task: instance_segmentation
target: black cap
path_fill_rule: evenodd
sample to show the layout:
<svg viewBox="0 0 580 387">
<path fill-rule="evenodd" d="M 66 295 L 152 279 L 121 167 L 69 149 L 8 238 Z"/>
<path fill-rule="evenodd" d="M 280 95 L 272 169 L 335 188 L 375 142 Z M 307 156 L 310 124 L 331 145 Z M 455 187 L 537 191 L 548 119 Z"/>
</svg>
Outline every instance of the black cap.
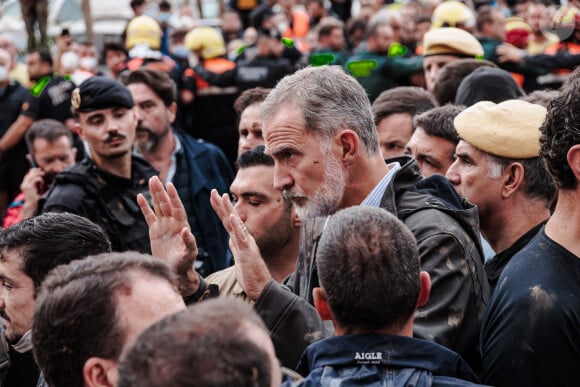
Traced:
<svg viewBox="0 0 580 387">
<path fill-rule="evenodd" d="M 118 107 L 130 109 L 134 106 L 133 98 L 129 90 L 121 83 L 113 79 L 101 76 L 93 76 L 84 81 L 81 85 L 74 90 L 71 96 L 71 103 L 75 112 L 89 112 L 97 110 Z"/>
<path fill-rule="evenodd" d="M 463 79 L 458 88 L 455 100 L 455 105 L 464 105 L 469 107 L 480 101 L 490 101 L 497 103 L 512 99 L 516 99 L 526 94 L 507 71 L 498 68 L 486 67 L 480 67 Z"/>
</svg>

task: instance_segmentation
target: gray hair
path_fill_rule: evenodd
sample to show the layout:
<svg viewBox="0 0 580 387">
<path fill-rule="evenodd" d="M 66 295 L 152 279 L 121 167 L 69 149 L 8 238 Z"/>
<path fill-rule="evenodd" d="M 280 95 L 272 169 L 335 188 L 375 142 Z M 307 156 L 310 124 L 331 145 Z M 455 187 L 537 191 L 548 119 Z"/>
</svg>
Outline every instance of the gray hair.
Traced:
<svg viewBox="0 0 580 387">
<path fill-rule="evenodd" d="M 373 114 L 367 94 L 360 84 L 352 77 L 348 75 L 338 66 L 322 66 L 303 69 L 282 79 L 267 97 L 261 108 L 263 124 L 264 128 L 283 106 L 296 106 L 300 109 L 307 131 L 314 132 L 318 137 L 326 142 L 342 129 L 351 129 L 359 136 L 368 154 L 374 154 L 379 151 L 378 138 L 373 118 Z"/>
<path fill-rule="evenodd" d="M 488 162 L 488 178 L 492 180 L 497 180 L 505 170 L 511 163 L 517 163 L 521 164 L 524 170 L 524 181 L 522 187 L 528 200 L 542 200 L 546 202 L 547 206 L 550 204 L 556 194 L 556 186 L 543 161 L 540 157 L 524 159 L 513 159 L 496 156 L 482 151 L 483 154 Z"/>
</svg>

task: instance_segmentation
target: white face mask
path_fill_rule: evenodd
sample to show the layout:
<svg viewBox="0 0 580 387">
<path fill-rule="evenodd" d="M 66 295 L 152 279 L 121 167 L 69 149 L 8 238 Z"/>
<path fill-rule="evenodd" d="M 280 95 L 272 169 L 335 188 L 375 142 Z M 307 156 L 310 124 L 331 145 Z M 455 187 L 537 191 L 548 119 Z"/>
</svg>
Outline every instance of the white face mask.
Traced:
<svg viewBox="0 0 580 387">
<path fill-rule="evenodd" d="M 98 62 L 96 58 L 92 57 L 84 57 L 79 60 L 79 67 L 85 70 L 89 71 L 93 71 L 96 69 Z"/>
<path fill-rule="evenodd" d="M 78 55 L 73 52 L 69 51 L 62 54 L 60 62 L 65 71 L 71 73 L 75 71 L 78 67 L 78 61 L 79 63 Z"/>
</svg>

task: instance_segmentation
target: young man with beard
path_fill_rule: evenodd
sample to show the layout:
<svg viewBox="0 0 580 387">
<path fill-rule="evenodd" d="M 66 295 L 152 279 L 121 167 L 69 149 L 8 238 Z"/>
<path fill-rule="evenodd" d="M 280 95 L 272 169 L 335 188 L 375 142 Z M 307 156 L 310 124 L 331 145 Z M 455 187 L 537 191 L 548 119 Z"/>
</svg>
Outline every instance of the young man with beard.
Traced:
<svg viewBox="0 0 580 387">
<path fill-rule="evenodd" d="M 78 121 L 75 125 L 75 131 L 90 145 L 91 155 L 73 167 L 58 175 L 53 186 L 47 193 L 41 212 L 69 212 L 83 216 L 102 226 L 109 236 L 114 251 L 132 250 L 150 253 L 148 227 L 136 201 L 137 194 L 141 193 L 148 194 L 147 181 L 157 173 L 146 161 L 132 155 L 132 150 L 136 135 L 137 117 L 133 107 L 133 100 L 128 89 L 115 80 L 95 75 L 86 81 L 72 93 L 72 103 L 75 115 Z"/>
<path fill-rule="evenodd" d="M 411 230 L 418 243 L 421 267 L 431 275 L 433 285 L 430 299 L 415 315 L 414 336 L 436 341 L 458 352 L 476 368 L 480 360 L 477 350 L 479 323 L 489 296 L 489 288 L 483 267 L 476 208 L 458 197 L 447 179 L 438 175 L 423 180 L 414 160 L 405 156 L 385 161 L 380 152 L 371 106 L 363 87 L 339 68 L 326 66 L 305 69 L 283 79 L 269 95 L 262 108 L 263 130 L 267 151 L 275 161 L 274 187 L 282 191 L 294 204 L 302 220 L 301 249 L 295 273 L 287 282 L 292 292 L 274 281 L 264 264 L 253 238 L 248 234 L 226 195 L 220 197 L 217 192 L 212 193 L 212 203 L 222 219 L 232 238 L 230 243 L 238 268 L 238 280 L 248 296 L 256 302 L 255 306 L 270 328 L 275 327 L 279 334 L 275 338 L 295 350 L 297 359 L 306 344 L 321 336 L 321 327 L 312 306 L 312 289 L 318 286 L 315 259 L 318 241 L 327 219 L 315 217 L 331 215 L 339 209 L 355 205 L 382 207 L 397 215 Z"/>
<path fill-rule="evenodd" d="M 159 173 L 160 179 L 164 182 L 173 182 L 184 204 L 188 217 L 189 224 L 196 239 L 200 254 L 197 263 L 199 272 L 206 276 L 227 266 L 227 250 L 228 236 L 219 219 L 211 208 L 209 200 L 212 188 L 227 190 L 232 180 L 232 172 L 224 155 L 216 146 L 195 139 L 180 130 L 172 127 L 177 107 L 175 86 L 168 74 L 149 69 L 143 68 L 129 74 L 124 80 L 135 102 L 135 111 L 138 119 L 136 144 L 137 150 Z"/>
<path fill-rule="evenodd" d="M 34 123 L 28 131 L 25 137 L 28 150 L 27 158 L 32 167 L 25 176 L 20 186 L 21 192 L 8 207 L 3 222 L 4 228 L 33 216 L 36 212 L 39 199 L 50 187 L 58 173 L 62 172 L 65 168 L 73 165 L 77 151 L 73 144 L 72 134 L 62 123 L 51 119 L 44 119 Z"/>
<path fill-rule="evenodd" d="M 235 210 L 243 221 L 248 231 L 254 238 L 266 265 L 274 280 L 281 282 L 294 271 L 299 249 L 300 227 L 300 219 L 296 214 L 290 201 L 283 197 L 282 193 L 274 188 L 274 160 L 264 153 L 264 146 L 262 145 L 245 152 L 237 160 L 238 171 L 230 188 Z M 215 273 L 206 278 L 206 283 L 219 285 L 220 295 L 233 295 L 252 303 L 236 279 L 235 265 L 231 267 Z"/>
</svg>

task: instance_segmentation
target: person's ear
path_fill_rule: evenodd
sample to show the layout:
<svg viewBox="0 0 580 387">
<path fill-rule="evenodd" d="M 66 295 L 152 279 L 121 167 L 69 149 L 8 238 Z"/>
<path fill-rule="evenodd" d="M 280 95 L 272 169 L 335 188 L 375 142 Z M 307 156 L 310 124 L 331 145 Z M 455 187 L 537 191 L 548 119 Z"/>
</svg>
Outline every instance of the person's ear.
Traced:
<svg viewBox="0 0 580 387">
<path fill-rule="evenodd" d="M 168 114 L 168 121 L 171 123 L 169 124 L 173 124 L 176 118 L 177 106 L 176 102 L 172 102 L 167 108 Z"/>
<path fill-rule="evenodd" d="M 313 300 L 315 308 L 320 316 L 322 320 L 332 320 L 331 315 L 327 301 L 326 295 L 323 289 L 319 287 L 313 288 Z"/>
<path fill-rule="evenodd" d="M 349 129 L 346 129 L 341 131 L 338 135 L 338 140 L 340 144 L 342 152 L 341 155 L 341 161 L 344 166 L 349 166 L 353 163 L 356 158 L 358 152 L 360 140 L 357 134 L 353 131 Z"/>
<path fill-rule="evenodd" d="M 95 357 L 90 357 L 85 363 L 83 367 L 83 375 L 85 387 L 116 387 L 118 378 L 117 362 L 112 360 Z"/>
<path fill-rule="evenodd" d="M 502 192 L 502 197 L 508 198 L 518 191 L 522 185 L 524 181 L 524 174 L 525 174 L 523 165 L 520 163 L 512 163 L 508 166 L 507 166 L 502 177 L 503 181 Z"/>
<path fill-rule="evenodd" d="M 81 137 L 83 136 L 83 131 L 81 126 L 79 122 L 75 122 L 73 127 L 73 131 Z"/>
<path fill-rule="evenodd" d="M 427 302 L 429 298 L 431 287 L 431 282 L 430 277 L 428 273 L 424 271 L 420 271 L 420 292 L 418 300 L 417 307 L 421 307 L 425 305 Z"/>
<path fill-rule="evenodd" d="M 567 154 L 567 161 L 570 167 L 576 178 L 576 181 L 580 181 L 580 144 L 576 144 L 570 148 Z"/>
</svg>

